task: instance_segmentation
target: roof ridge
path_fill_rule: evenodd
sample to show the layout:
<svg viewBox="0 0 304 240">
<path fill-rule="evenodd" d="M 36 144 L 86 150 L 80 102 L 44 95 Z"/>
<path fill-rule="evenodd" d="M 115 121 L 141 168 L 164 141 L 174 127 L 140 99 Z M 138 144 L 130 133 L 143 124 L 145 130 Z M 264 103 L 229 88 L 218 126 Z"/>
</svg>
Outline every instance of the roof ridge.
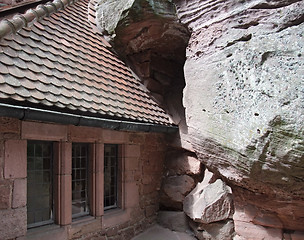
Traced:
<svg viewBox="0 0 304 240">
<path fill-rule="evenodd" d="M 0 22 L 0 41 L 6 36 L 12 33 L 14 34 L 21 30 L 22 28 L 31 26 L 31 25 L 45 17 L 57 12 L 69 5 L 69 6 L 72 5 L 78 1 L 79 0 L 52 0 L 54 1 L 50 1 L 45 4 L 41 4 L 39 5 L 35 8 L 28 9 L 24 14 L 17 14 L 11 19 L 5 19 Z"/>
</svg>

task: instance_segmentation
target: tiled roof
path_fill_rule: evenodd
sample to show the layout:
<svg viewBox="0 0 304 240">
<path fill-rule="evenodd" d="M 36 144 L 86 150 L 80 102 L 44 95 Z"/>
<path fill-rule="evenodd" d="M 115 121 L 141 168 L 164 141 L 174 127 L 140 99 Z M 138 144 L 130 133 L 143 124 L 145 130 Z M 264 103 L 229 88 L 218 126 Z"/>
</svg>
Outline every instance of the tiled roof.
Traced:
<svg viewBox="0 0 304 240">
<path fill-rule="evenodd" d="M 165 125 L 171 125 L 168 115 L 148 96 L 147 91 L 133 75 L 129 68 L 113 53 L 109 49 L 107 44 L 97 32 L 94 23 L 94 3 L 87 0 L 81 0 L 61 10 L 65 6 L 70 4 L 69 0 L 56 0 L 51 3 L 41 6 L 22 15 L 15 16 L 12 20 L 0 22 L 0 102 L 7 103 L 16 103 L 25 106 L 32 106 L 47 109 L 58 109 L 62 112 L 80 112 L 85 115 L 94 116 Z M 47 14 L 51 16 L 40 19 Z"/>
</svg>

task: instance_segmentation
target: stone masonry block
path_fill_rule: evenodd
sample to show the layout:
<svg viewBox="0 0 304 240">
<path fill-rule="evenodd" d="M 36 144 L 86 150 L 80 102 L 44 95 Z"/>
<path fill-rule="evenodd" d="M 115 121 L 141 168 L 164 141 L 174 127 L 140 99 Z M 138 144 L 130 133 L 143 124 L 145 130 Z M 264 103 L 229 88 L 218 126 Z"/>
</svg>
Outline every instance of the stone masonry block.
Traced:
<svg viewBox="0 0 304 240">
<path fill-rule="evenodd" d="M 139 158 L 137 157 L 129 157 L 125 159 L 125 166 L 126 170 L 135 170 L 139 169 Z"/>
<path fill-rule="evenodd" d="M 125 184 L 126 202 L 126 207 L 134 207 L 138 205 L 139 199 L 139 190 L 137 185 L 135 184 L 137 183 L 127 183 Z"/>
<path fill-rule="evenodd" d="M 72 201 L 71 197 L 72 193 L 72 185 L 71 187 L 72 176 L 70 175 L 61 175 L 59 178 L 60 185 L 59 198 L 60 205 L 61 209 L 64 209 L 64 211 L 61 211 L 59 221 L 61 225 L 67 225 L 71 223 L 72 217 Z"/>
<path fill-rule="evenodd" d="M 154 184 L 147 184 L 149 185 L 144 185 L 143 192 L 143 194 L 147 194 L 151 193 L 155 191 L 157 191 L 157 186 Z"/>
<path fill-rule="evenodd" d="M 128 227 L 130 228 L 124 229 L 121 231 L 121 236 L 122 238 L 120 239 L 131 239 L 133 236 L 134 238 L 135 232 L 133 227 Z"/>
<path fill-rule="evenodd" d="M 3 179 L 4 175 L 3 177 L 4 169 L 4 141 L 2 141 L 4 140 L 0 141 L 0 179 Z"/>
<path fill-rule="evenodd" d="M 0 132 L 3 133 L 19 133 L 20 131 L 20 121 L 18 119 L 3 117 L 1 117 L 0 120 Z"/>
<path fill-rule="evenodd" d="M 61 170 L 60 174 L 65 175 L 71 175 L 72 173 L 72 161 L 71 157 L 72 153 L 72 144 L 68 142 L 62 142 L 61 145 L 61 156 L 60 160 Z"/>
<path fill-rule="evenodd" d="M 101 227 L 101 223 L 99 219 L 91 219 L 89 220 L 81 222 L 82 221 L 80 221 L 74 224 L 73 225 L 71 228 L 68 228 L 68 232 L 69 238 L 67 239 L 85 239 L 85 236 L 89 235 L 96 232 L 100 231 Z"/>
<path fill-rule="evenodd" d="M 161 137 L 160 137 L 156 134 L 149 134 L 146 138 L 145 144 L 149 146 L 154 146 L 158 144 L 160 142 L 162 142 L 161 139 L 162 141 Z"/>
<path fill-rule="evenodd" d="M 106 230 L 106 233 L 107 237 L 111 237 L 117 235 L 119 230 L 119 229 L 116 225 L 115 227 L 111 227 Z"/>
<path fill-rule="evenodd" d="M 88 141 L 95 141 L 102 138 L 102 130 L 98 128 L 88 127 L 70 126 L 70 135 L 71 141 L 76 141 L 80 140 L 81 142 L 84 138 L 85 139 Z"/>
<path fill-rule="evenodd" d="M 13 178 L 26 178 L 27 161 L 26 150 L 26 141 L 24 140 L 9 140 L 5 142 L 5 149 L 4 170 L 4 176 L 6 179 Z"/>
<path fill-rule="evenodd" d="M 145 139 L 145 135 L 141 133 L 133 133 L 128 135 L 129 137 L 129 142 L 135 144 L 139 144 L 143 143 Z"/>
<path fill-rule="evenodd" d="M 10 208 L 11 198 L 11 192 L 12 184 L 10 180 L 0 180 L 0 209 L 6 209 Z"/>
<path fill-rule="evenodd" d="M 125 156 L 128 158 L 136 158 L 140 157 L 140 145 L 126 145 L 125 150 Z"/>
<path fill-rule="evenodd" d="M 150 217 L 154 215 L 156 215 L 157 211 L 158 211 L 159 207 L 158 205 L 150 205 L 149 207 L 148 205 L 145 209 L 145 211 L 146 217 Z"/>
<path fill-rule="evenodd" d="M 27 192 L 27 184 L 26 179 L 16 179 L 14 182 L 13 194 L 12 207 L 13 208 L 17 208 L 26 206 L 26 204 L 27 198 L 26 200 Z"/>
<path fill-rule="evenodd" d="M 0 211 L 0 239 L 14 239 L 18 237 L 22 236 L 26 234 L 27 226 L 27 220 L 26 207 L 22 208 L 5 210 Z"/>
<path fill-rule="evenodd" d="M 119 131 L 107 130 L 103 130 L 102 133 L 103 141 L 109 143 L 113 143 L 117 144 L 124 143 L 126 141 L 127 137 L 127 133 L 125 132 Z"/>
<path fill-rule="evenodd" d="M 37 140 L 35 139 L 48 140 L 53 140 L 57 141 L 59 139 L 65 141 L 67 140 L 67 126 L 55 124 L 50 124 L 33 122 L 29 122 L 23 121 L 22 124 L 22 138 L 25 139 L 30 139 Z"/>
</svg>

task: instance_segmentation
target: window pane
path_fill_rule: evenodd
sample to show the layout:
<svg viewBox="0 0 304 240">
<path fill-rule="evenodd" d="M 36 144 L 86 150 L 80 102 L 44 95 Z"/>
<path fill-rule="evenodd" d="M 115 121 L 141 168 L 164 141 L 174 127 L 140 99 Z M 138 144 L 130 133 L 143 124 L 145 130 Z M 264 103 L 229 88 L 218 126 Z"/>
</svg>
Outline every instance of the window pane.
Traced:
<svg viewBox="0 0 304 240">
<path fill-rule="evenodd" d="M 118 178 L 118 145 L 110 144 L 106 144 L 104 148 L 105 149 L 104 156 L 104 207 L 105 209 L 116 208 L 117 206 L 117 200 Z"/>
<path fill-rule="evenodd" d="M 29 141 L 27 149 L 27 203 L 27 217 L 28 227 L 32 227 L 41 225 L 46 224 L 52 222 L 53 208 L 53 200 L 52 177 L 52 143 L 48 142 L 41 142 Z"/>
<path fill-rule="evenodd" d="M 88 165 L 89 161 L 88 152 L 88 144 L 78 143 L 74 143 L 72 146 L 72 211 L 73 217 L 75 217 L 88 214 L 89 212 L 88 186 Z"/>
</svg>

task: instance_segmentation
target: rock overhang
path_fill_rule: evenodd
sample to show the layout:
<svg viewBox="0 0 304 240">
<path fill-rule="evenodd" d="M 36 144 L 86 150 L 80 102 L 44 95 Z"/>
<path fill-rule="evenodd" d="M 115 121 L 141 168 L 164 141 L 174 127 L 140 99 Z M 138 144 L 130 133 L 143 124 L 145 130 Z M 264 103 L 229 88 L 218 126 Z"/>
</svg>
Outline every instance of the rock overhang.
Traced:
<svg viewBox="0 0 304 240">
<path fill-rule="evenodd" d="M 173 89 L 177 87 L 180 93 L 184 85 L 184 79 L 183 68 L 185 60 L 185 50 L 187 46 L 190 35 L 187 27 L 180 23 L 178 18 L 175 4 L 169 0 L 143 0 L 121 1 L 102 0 L 96 5 L 97 17 L 97 25 L 117 52 L 139 77 L 151 93 L 151 94 L 161 105 L 167 105 L 166 95 Z"/>
</svg>

